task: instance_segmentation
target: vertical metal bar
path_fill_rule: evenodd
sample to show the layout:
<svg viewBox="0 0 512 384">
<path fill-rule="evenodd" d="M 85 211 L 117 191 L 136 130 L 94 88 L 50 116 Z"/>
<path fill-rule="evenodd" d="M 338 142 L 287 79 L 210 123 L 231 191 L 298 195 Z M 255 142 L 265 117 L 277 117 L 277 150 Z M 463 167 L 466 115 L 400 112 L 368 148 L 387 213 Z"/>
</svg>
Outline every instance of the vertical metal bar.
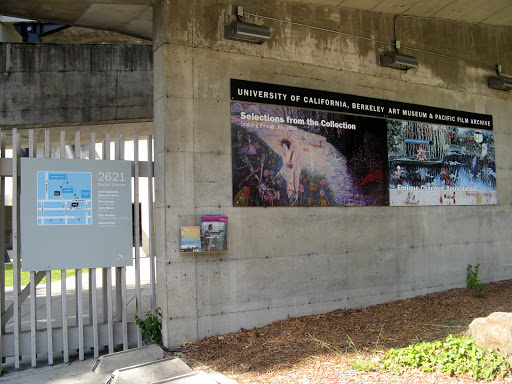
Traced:
<svg viewBox="0 0 512 384">
<path fill-rule="evenodd" d="M 34 134 L 34 130 L 30 128 L 29 133 L 29 156 L 30 158 L 34 158 L 37 157 L 37 141 Z"/>
<path fill-rule="evenodd" d="M 133 189 L 134 193 L 134 217 L 135 257 L 135 277 L 136 309 L 136 314 L 142 319 L 141 285 L 140 282 L 140 244 L 139 233 L 140 229 L 139 206 L 139 160 L 138 139 L 138 135 L 134 135 L 134 185 Z M 137 345 L 139 348 L 142 344 L 142 336 L 139 331 L 137 334 Z"/>
<path fill-rule="evenodd" d="M 46 271 L 46 297 L 47 319 L 47 327 L 48 349 L 48 364 L 53 366 L 53 339 L 52 316 L 52 303 L 51 280 L 51 271 Z"/>
<path fill-rule="evenodd" d="M 127 301 L 126 278 L 126 267 L 122 267 L 120 268 L 116 268 L 119 274 L 116 278 L 117 278 L 116 285 L 116 293 L 117 295 L 116 300 L 120 301 L 121 316 L 122 326 L 123 350 L 128 350 L 128 332 L 127 309 Z M 118 149 L 116 155 L 118 160 L 124 160 L 125 150 L 125 138 L 124 134 L 121 134 L 120 137 Z M 117 284 L 120 284 L 120 289 L 117 289 Z"/>
<path fill-rule="evenodd" d="M 88 282 L 89 284 L 89 324 L 93 325 L 93 289 L 92 284 L 93 276 L 92 278 L 93 272 L 92 274 L 93 268 L 89 268 Z M 91 131 L 90 135 L 89 152 L 89 158 L 90 160 L 94 160 L 95 154 L 95 133 Z"/>
<path fill-rule="evenodd" d="M 120 134 L 120 138 L 118 142 L 118 146 L 116 149 L 116 160 L 124 160 L 125 150 L 125 136 L 124 134 Z"/>
<path fill-rule="evenodd" d="M 0 176 L 0 222 L 1 226 L 0 231 L 0 314 L 5 313 L 5 272 L 6 236 L 5 230 L 6 226 L 5 215 L 5 177 Z M 6 134 L 0 130 L 0 158 L 6 158 Z M 5 327 L 0 326 L 0 375 L 2 371 L 1 364 L 3 361 L 3 336 L 5 333 Z"/>
<path fill-rule="evenodd" d="M 51 150 L 51 137 L 50 132 L 49 130 L 45 130 L 45 136 L 44 153 L 44 157 L 46 158 L 50 158 Z"/>
<path fill-rule="evenodd" d="M 109 353 L 114 353 L 113 334 L 113 329 L 112 286 L 112 277 L 111 268 L 103 268 L 102 272 L 103 308 L 103 320 L 107 322 L 108 342 L 108 347 Z M 106 160 L 110 159 L 110 134 L 106 133 L 103 148 L 103 159 Z"/>
<path fill-rule="evenodd" d="M 149 227 L 148 231 L 149 247 L 150 269 L 150 283 L 151 305 L 151 312 L 154 313 L 156 309 L 156 287 L 155 270 L 154 237 L 154 222 L 153 199 L 153 154 L 152 137 L 150 134 L 147 138 L 148 167 L 147 169 L 148 179 L 148 207 Z"/>
<path fill-rule="evenodd" d="M 75 272 L 75 296 L 76 304 L 75 309 L 76 325 L 79 326 L 79 307 L 80 307 L 78 299 L 79 292 L 78 281 L 78 274 L 76 269 Z M 80 145 L 80 132 L 76 130 L 75 134 L 74 149 L 74 158 L 76 159 L 80 159 L 81 154 Z"/>
<path fill-rule="evenodd" d="M 105 268 L 107 272 L 106 276 L 107 284 L 106 282 L 107 288 L 106 292 L 107 296 L 107 302 L 108 308 L 107 312 L 108 334 L 108 347 L 109 353 L 114 353 L 113 332 L 113 319 L 112 296 L 112 280 L 111 267 Z"/>
<path fill-rule="evenodd" d="M 122 290 L 121 288 L 122 311 L 122 330 L 123 346 L 123 350 L 128 350 L 128 325 L 127 318 L 127 300 L 126 277 L 126 267 L 121 267 L 121 284 Z"/>
<path fill-rule="evenodd" d="M 89 268 L 88 280 L 89 292 L 88 298 L 89 304 L 89 324 L 92 325 L 93 323 L 93 287 L 92 282 L 93 284 L 93 268 Z M 95 133 L 91 131 L 90 135 L 89 150 L 89 160 L 94 160 L 95 148 L 94 150 L 95 140 Z"/>
<path fill-rule="evenodd" d="M 31 301 L 30 299 L 31 323 L 31 366 L 36 368 L 37 362 L 37 318 L 36 311 L 37 311 L 36 298 L 35 271 L 30 271 L 30 293 Z"/>
<path fill-rule="evenodd" d="M 109 309 L 108 300 L 108 290 L 110 286 L 108 284 L 108 275 L 110 272 L 110 268 L 102 268 L 102 287 L 103 309 L 103 322 L 108 322 L 109 317 L 108 314 Z M 103 145 L 103 160 L 110 160 L 110 134 L 106 133 Z"/>
<path fill-rule="evenodd" d="M 89 309 L 90 321 L 92 325 L 93 335 L 93 344 L 94 356 L 95 358 L 99 357 L 99 339 L 98 322 L 97 299 L 96 268 L 89 268 L 89 295 L 90 301 L 89 303 L 90 307 Z M 90 140 L 89 155 L 89 160 L 95 160 L 95 152 L 96 154 L 95 146 L 96 142 L 95 137 L 95 133 L 91 132 Z"/>
<path fill-rule="evenodd" d="M 82 273 L 81 269 L 76 269 L 76 283 L 77 287 L 76 288 L 78 293 L 77 297 L 78 315 L 78 334 L 79 338 L 78 343 L 79 341 L 79 360 L 84 360 L 84 331 L 83 308 L 83 304 L 82 299 L 83 301 L 82 282 Z"/>
<path fill-rule="evenodd" d="M 76 289 L 77 311 L 78 336 L 79 338 L 78 342 L 79 346 L 79 360 L 84 360 L 84 336 L 83 301 L 82 278 L 82 269 L 75 269 L 76 283 Z M 81 156 L 81 146 L 80 133 L 78 130 L 75 135 L 75 158 L 80 160 Z"/>
<path fill-rule="evenodd" d="M 16 179 L 17 189 L 17 200 L 18 202 L 16 219 L 17 223 L 17 234 L 16 238 L 18 249 L 17 255 L 19 268 L 17 272 L 18 282 L 18 290 L 21 295 L 21 272 L 22 268 L 21 261 L 21 241 L 20 229 L 21 231 L 20 222 L 20 206 L 21 202 L 20 198 L 21 189 L 20 191 L 21 159 L 21 141 L 22 143 L 21 133 L 17 133 L 17 148 L 16 150 L 18 155 L 17 160 L 18 174 Z M 19 328 L 21 332 L 21 317 L 19 315 Z M 20 315 L 21 315 L 21 309 L 20 310 Z"/>
<path fill-rule="evenodd" d="M 37 298 L 36 294 L 36 290 L 35 271 L 30 271 L 30 307 L 31 329 L 31 366 L 36 368 L 37 362 L 37 307 L 36 302 Z M 29 158 L 36 158 L 36 144 L 34 141 L 34 132 L 31 128 L 29 131 Z"/>
<path fill-rule="evenodd" d="M 49 365 L 53 365 L 53 338 L 52 315 L 52 304 L 51 281 L 51 271 L 46 271 L 46 301 L 47 323 L 47 332 L 48 362 Z M 45 130 L 45 148 L 44 150 L 45 158 L 50 158 L 51 154 L 51 139 L 49 130 Z"/>
<path fill-rule="evenodd" d="M 62 327 L 63 349 L 63 357 L 64 363 L 69 363 L 69 349 L 68 326 L 67 301 L 67 281 L 66 270 L 61 270 L 61 297 Z M 65 131 L 61 131 L 60 136 L 60 158 L 65 160 Z"/>
<path fill-rule="evenodd" d="M 14 365 L 17 370 L 20 366 L 20 332 L 21 328 L 19 303 L 20 283 L 20 261 L 18 235 L 18 221 L 19 209 L 18 192 L 19 156 L 20 152 L 19 147 L 19 141 L 22 139 L 18 135 L 16 127 L 12 131 L 12 146 L 13 150 L 12 167 L 12 222 L 13 264 L 13 296 L 14 330 Z"/>
<path fill-rule="evenodd" d="M 122 321 L 122 284 L 121 279 L 122 281 L 121 274 L 122 272 L 120 267 L 114 268 L 115 274 L 115 301 L 116 309 L 115 313 L 118 321 Z M 122 133 L 119 140 L 115 142 L 115 160 L 122 160 L 121 153 L 122 151 L 124 155 L 124 136 Z"/>
</svg>

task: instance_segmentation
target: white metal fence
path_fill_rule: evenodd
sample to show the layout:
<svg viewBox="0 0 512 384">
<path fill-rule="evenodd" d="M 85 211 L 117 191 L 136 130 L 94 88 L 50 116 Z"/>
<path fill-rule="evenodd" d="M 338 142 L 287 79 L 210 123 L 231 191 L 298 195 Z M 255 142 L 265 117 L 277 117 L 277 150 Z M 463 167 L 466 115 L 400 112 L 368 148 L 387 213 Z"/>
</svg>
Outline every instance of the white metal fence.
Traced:
<svg viewBox="0 0 512 384">
<path fill-rule="evenodd" d="M 4 368 L 13 367 L 17 369 L 25 366 L 52 365 L 56 362 L 69 362 L 70 356 L 77 355 L 81 361 L 88 355 L 97 357 L 102 353 L 111 353 L 117 350 L 125 350 L 142 344 L 141 335 L 135 323 L 135 315 L 142 317 L 145 312 L 154 312 L 156 308 L 156 290 L 154 245 L 152 136 L 147 137 L 147 159 L 139 160 L 139 138 L 135 134 L 132 141 L 125 141 L 123 134 L 115 143 L 114 156 L 111 156 L 111 143 L 109 133 L 100 143 L 96 143 L 95 133 L 91 133 L 86 145 L 77 131 L 74 137 L 74 153 L 67 144 L 66 133 L 62 131 L 56 141 L 60 144 L 52 147 L 52 136 L 57 135 L 54 130 L 44 130 L 44 143 L 38 144 L 34 130 L 23 131 L 24 137 L 16 128 L 5 132 L 0 131 L 0 252 L 0 300 L 1 322 L 0 354 Z M 74 270 L 74 279 L 67 277 L 67 270 L 58 271 L 52 282 L 52 271 L 30 272 L 29 284 L 22 284 L 22 257 L 20 225 L 20 157 L 28 151 L 28 157 L 88 158 L 93 162 L 96 158 L 125 160 L 126 147 L 133 153 L 132 168 L 132 193 L 134 208 L 134 238 L 133 267 L 90 269 L 85 272 Z M 147 238 L 146 257 L 141 257 L 140 229 L 141 221 L 139 203 L 144 214 Z M 141 200 L 141 178 L 147 179 L 147 188 Z M 12 277 L 12 287 L 6 287 L 6 277 Z M 6 205 L 7 196 L 12 196 L 12 206 Z M 12 233 L 6 234 L 10 222 Z M 7 181 L 13 186 L 6 191 Z M 45 277 L 46 284 L 40 284 Z M 7 143 L 8 135 L 12 139 Z"/>
</svg>

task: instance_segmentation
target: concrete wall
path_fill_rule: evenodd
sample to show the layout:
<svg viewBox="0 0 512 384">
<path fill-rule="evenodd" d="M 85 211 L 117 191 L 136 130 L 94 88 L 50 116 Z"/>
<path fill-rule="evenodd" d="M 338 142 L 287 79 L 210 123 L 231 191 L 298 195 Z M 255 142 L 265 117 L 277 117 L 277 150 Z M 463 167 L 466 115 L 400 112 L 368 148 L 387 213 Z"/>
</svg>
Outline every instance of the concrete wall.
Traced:
<svg viewBox="0 0 512 384">
<path fill-rule="evenodd" d="M 158 300 L 164 314 L 164 343 L 174 345 L 211 335 L 264 325 L 277 319 L 363 306 L 464 286 L 467 264 L 481 263 L 480 276 L 484 282 L 512 277 L 510 225 L 512 221 L 511 169 L 512 161 L 508 149 L 512 143 L 510 124 L 512 113 L 510 93 L 487 89 L 486 78 L 493 74 L 492 70 L 437 56 L 403 51 L 418 57 L 421 67 L 407 72 L 378 67 L 378 56 L 391 48 L 383 44 L 249 16 L 246 20 L 270 26 L 272 39 L 261 46 L 223 40 L 223 26 L 233 20 L 233 1 L 198 0 L 188 3 L 157 0 L 154 7 L 155 115 L 155 145 L 157 214 Z M 230 78 L 303 87 L 494 115 L 498 182 L 498 206 L 284 208 L 236 208 L 232 207 L 230 112 Z M 508 49 L 512 41 L 511 33 L 506 29 L 413 19 L 398 19 L 396 28 L 403 45 L 414 46 L 479 62 L 491 67 L 498 63 L 510 70 L 512 59 Z M 246 11 L 393 42 L 393 15 L 270 1 L 239 1 Z M 216 254 L 179 254 L 179 226 L 198 225 L 202 215 L 221 213 L 229 216 L 229 251 Z"/>
<path fill-rule="evenodd" d="M 109 121 L 152 118 L 153 111 L 152 100 L 152 90 L 153 70 L 151 46 L 147 45 L 65 44 L 8 44 L 0 44 L 0 127 L 32 125 L 36 126 L 67 123 L 101 122 Z"/>
</svg>

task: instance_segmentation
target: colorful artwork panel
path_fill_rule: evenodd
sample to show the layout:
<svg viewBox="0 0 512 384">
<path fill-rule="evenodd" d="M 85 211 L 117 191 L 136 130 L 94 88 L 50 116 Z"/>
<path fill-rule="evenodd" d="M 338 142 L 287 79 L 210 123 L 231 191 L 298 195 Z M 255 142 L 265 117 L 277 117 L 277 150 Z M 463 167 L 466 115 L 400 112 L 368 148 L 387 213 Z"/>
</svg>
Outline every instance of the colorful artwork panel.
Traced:
<svg viewBox="0 0 512 384">
<path fill-rule="evenodd" d="M 390 191 L 390 206 L 419 205 L 466 205 L 497 204 L 496 173 L 494 135 L 492 131 L 481 130 L 393 120 L 388 120 L 387 127 Z"/>
<path fill-rule="evenodd" d="M 330 112 L 248 103 L 232 103 L 231 113 L 232 141 L 233 193 L 235 206 L 364 206 L 388 204 L 388 173 L 385 120 L 373 119 Z"/>
</svg>

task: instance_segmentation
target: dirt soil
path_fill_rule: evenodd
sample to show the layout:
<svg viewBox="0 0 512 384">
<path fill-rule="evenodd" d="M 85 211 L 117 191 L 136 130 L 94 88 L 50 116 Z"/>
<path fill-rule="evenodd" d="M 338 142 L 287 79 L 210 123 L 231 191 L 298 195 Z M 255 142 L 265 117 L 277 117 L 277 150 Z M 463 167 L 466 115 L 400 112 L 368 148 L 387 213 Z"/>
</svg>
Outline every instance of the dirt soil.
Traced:
<svg viewBox="0 0 512 384">
<path fill-rule="evenodd" d="M 474 318 L 487 316 L 494 312 L 512 312 L 512 280 L 487 284 L 487 294 L 482 298 L 474 297 L 471 289 L 457 289 L 404 300 L 396 301 L 361 309 L 338 310 L 329 313 L 282 320 L 257 329 L 243 329 L 239 332 L 207 338 L 183 345 L 185 356 L 198 369 L 210 368 L 223 374 L 241 384 L 278 384 L 286 383 L 309 384 L 354 383 L 475 383 L 470 376 L 451 377 L 443 373 L 427 373 L 417 370 L 409 371 L 400 376 L 377 369 L 369 372 L 363 372 L 353 368 L 349 363 L 357 360 L 358 354 L 376 362 L 382 360 L 384 353 L 391 348 L 398 348 L 422 341 L 444 340 L 448 334 L 463 336 Z M 320 345 L 319 340 L 343 352 L 339 355 Z M 500 379 L 495 382 L 512 382 L 511 376 Z M 354 343 L 357 354 L 350 345 L 350 340 Z"/>
</svg>

